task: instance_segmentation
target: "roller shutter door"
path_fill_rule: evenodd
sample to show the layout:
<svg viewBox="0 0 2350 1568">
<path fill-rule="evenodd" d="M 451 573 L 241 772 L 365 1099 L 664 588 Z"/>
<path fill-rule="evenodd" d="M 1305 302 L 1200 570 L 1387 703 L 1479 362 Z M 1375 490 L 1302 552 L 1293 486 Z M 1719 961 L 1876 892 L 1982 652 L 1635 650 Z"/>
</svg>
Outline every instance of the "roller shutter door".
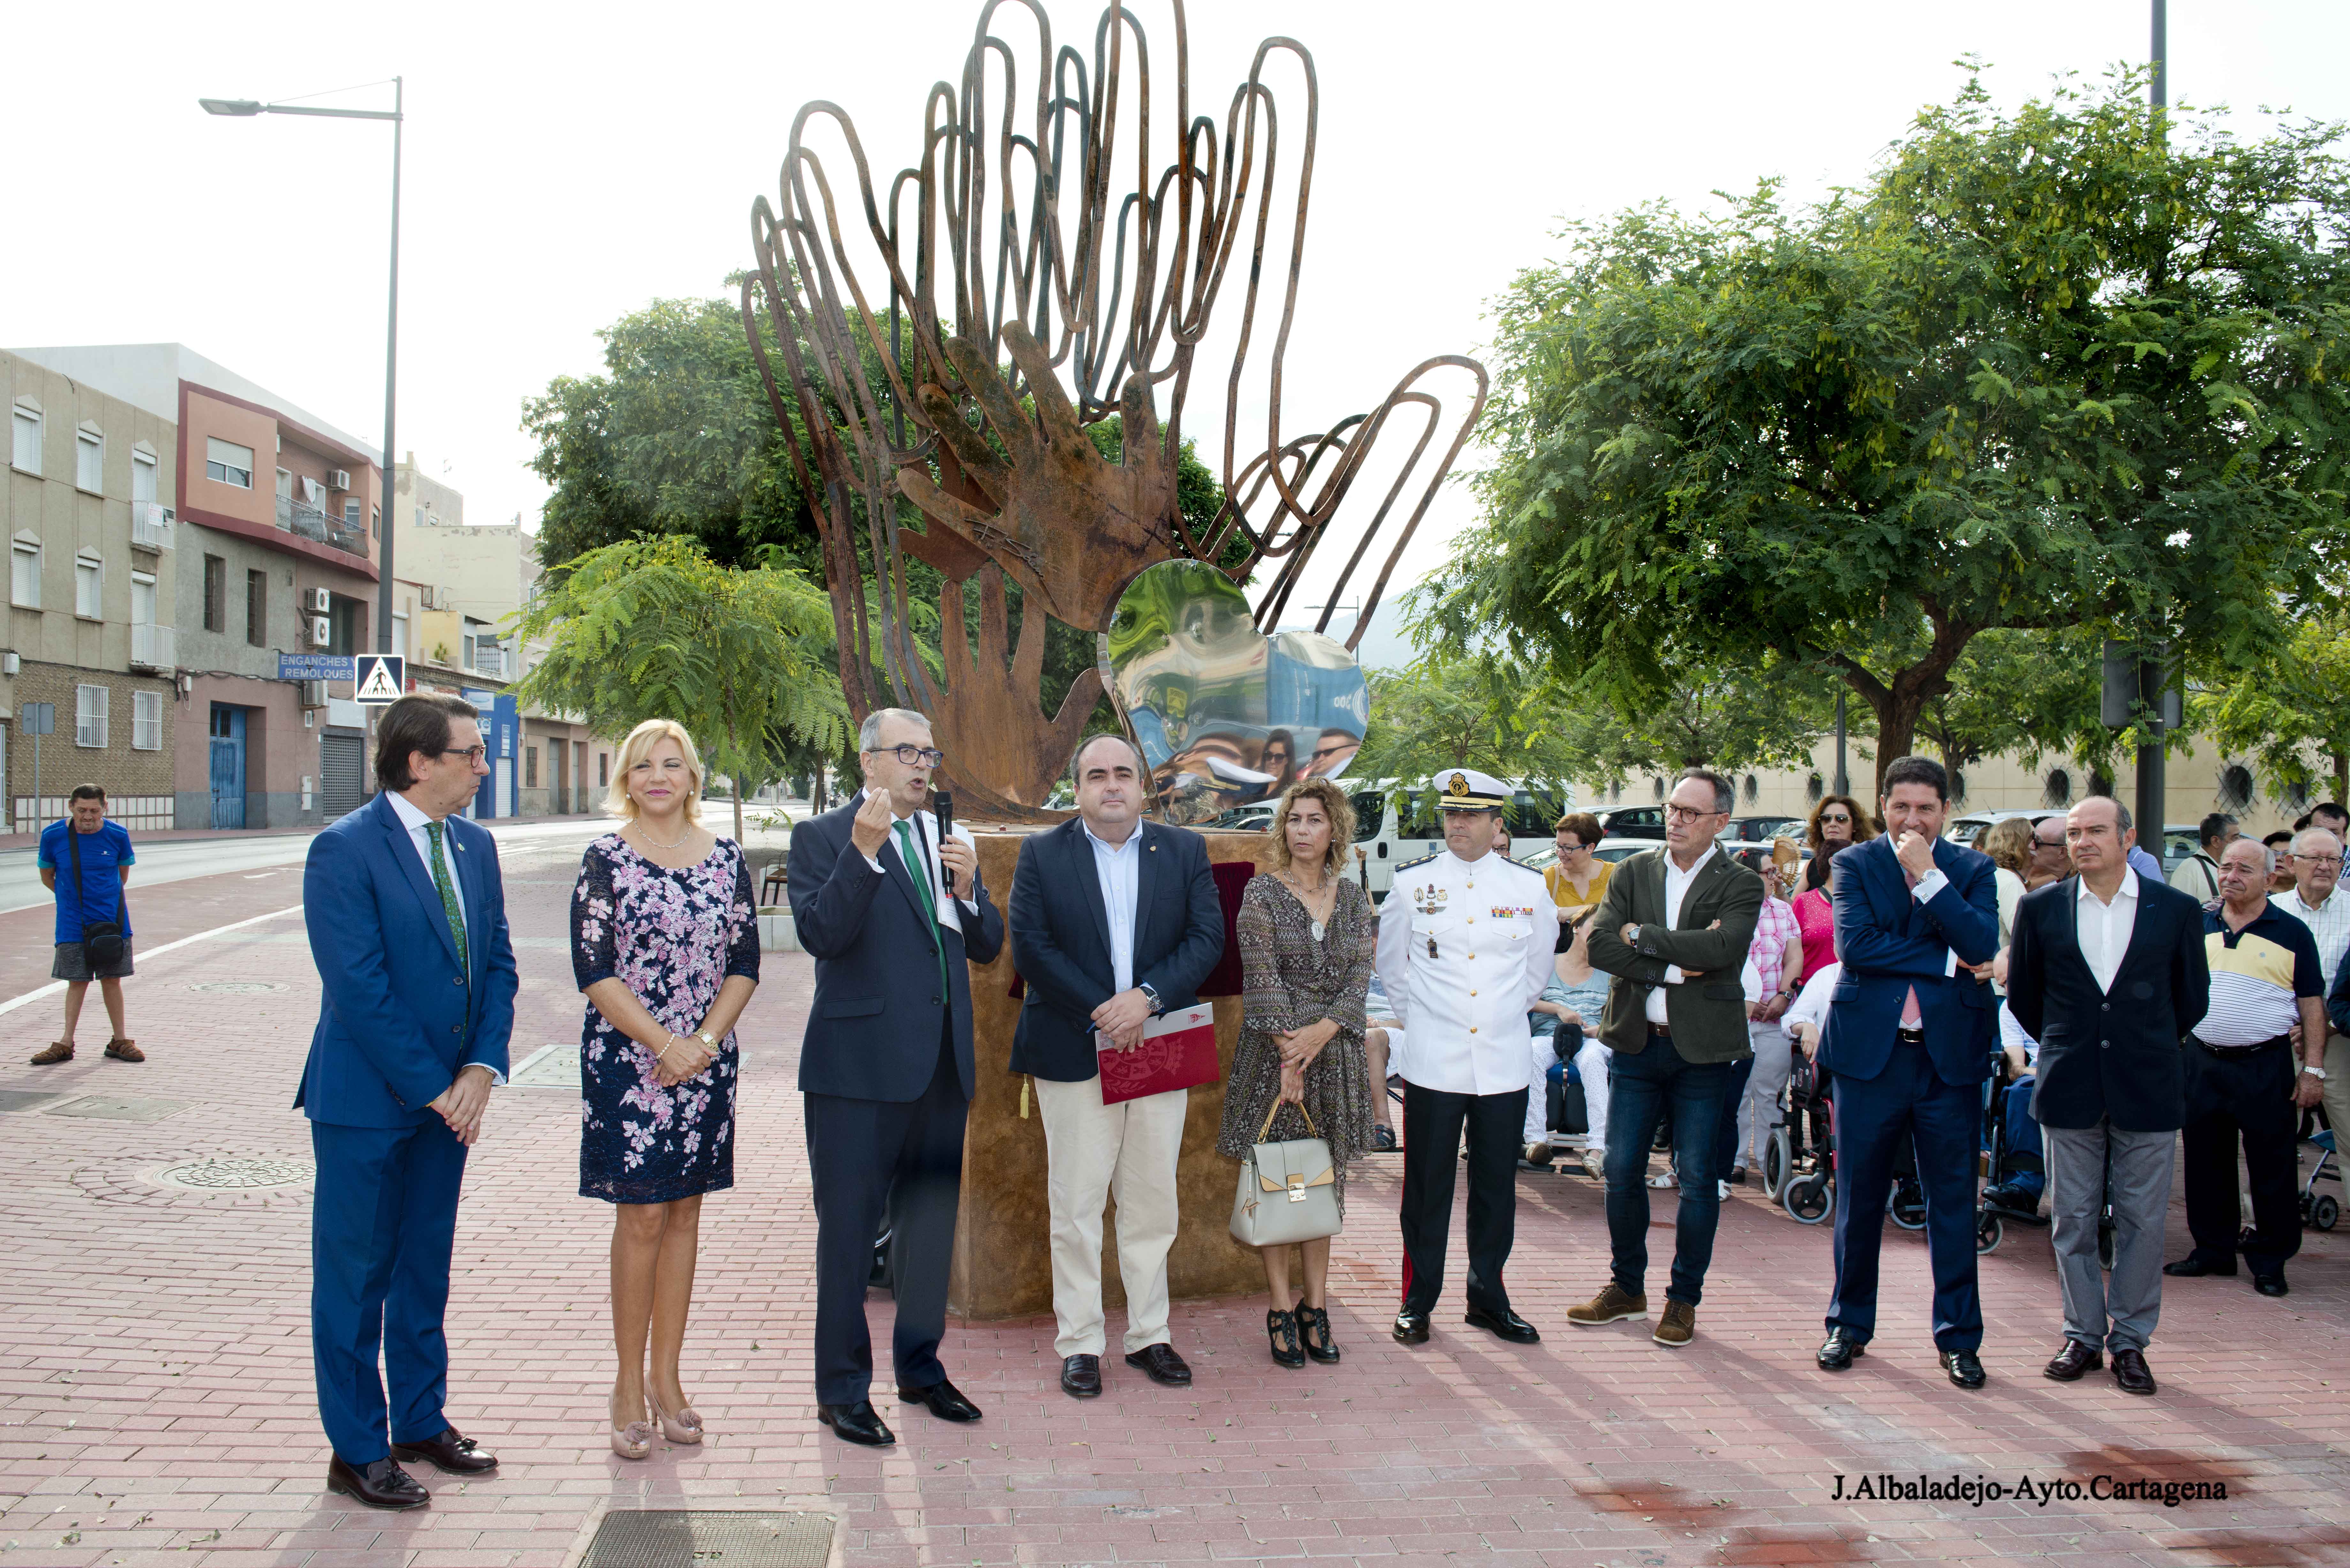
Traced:
<svg viewBox="0 0 2350 1568">
<path fill-rule="evenodd" d="M 320 805 L 324 820 L 330 822 L 359 808 L 364 802 L 364 763 L 365 739 L 363 732 L 328 730 L 321 736 L 321 781 Z"/>
</svg>

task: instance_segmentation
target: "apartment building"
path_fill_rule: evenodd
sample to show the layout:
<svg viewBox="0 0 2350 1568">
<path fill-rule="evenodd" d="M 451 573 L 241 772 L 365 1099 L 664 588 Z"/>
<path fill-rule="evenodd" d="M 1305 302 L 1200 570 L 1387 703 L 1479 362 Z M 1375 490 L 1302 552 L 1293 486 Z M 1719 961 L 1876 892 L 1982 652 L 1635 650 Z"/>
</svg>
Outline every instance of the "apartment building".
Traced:
<svg viewBox="0 0 2350 1568">
<path fill-rule="evenodd" d="M 351 699 L 349 684 L 279 680 L 280 653 L 348 653 L 371 649 L 383 481 L 373 450 L 279 395 L 176 343 L 22 348 L 17 356 L 49 373 L 97 389 L 177 433 L 157 487 L 174 507 L 175 572 L 161 594 L 179 674 L 168 746 L 172 825 L 185 827 L 263 828 L 328 821 L 359 805 L 369 792 L 368 717 Z"/>
<path fill-rule="evenodd" d="M 0 351 L 0 400 L 9 407 L 8 464 L 0 473 L 0 524 L 10 539 L 10 587 L 4 654 L 0 654 L 0 792 L 6 807 L 0 831 L 26 834 L 65 814 L 65 798 L 77 784 L 96 783 L 107 789 L 111 815 L 135 829 L 174 826 L 173 748 L 179 722 L 174 649 L 177 569 L 172 508 L 179 493 L 176 421 L 21 354 Z M 36 742 L 26 733 L 21 709 L 27 703 L 53 705 L 52 730 Z"/>
</svg>

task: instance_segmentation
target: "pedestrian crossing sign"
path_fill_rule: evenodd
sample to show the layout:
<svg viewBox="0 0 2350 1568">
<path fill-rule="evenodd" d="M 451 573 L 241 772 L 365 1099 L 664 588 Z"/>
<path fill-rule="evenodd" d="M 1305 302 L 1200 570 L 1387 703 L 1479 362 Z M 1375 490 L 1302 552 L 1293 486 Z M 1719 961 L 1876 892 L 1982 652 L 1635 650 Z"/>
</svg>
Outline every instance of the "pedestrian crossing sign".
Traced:
<svg viewBox="0 0 2350 1568">
<path fill-rule="evenodd" d="M 356 656 L 354 668 L 356 701 L 364 706 L 385 706 L 396 701 L 405 691 L 404 655 L 359 654 Z"/>
</svg>

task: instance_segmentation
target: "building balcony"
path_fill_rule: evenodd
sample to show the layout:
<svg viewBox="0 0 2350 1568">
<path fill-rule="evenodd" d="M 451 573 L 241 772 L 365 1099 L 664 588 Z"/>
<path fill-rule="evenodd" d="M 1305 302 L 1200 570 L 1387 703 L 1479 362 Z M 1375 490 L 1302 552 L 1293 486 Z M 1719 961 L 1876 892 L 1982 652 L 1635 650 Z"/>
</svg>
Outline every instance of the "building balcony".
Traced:
<svg viewBox="0 0 2350 1568">
<path fill-rule="evenodd" d="M 365 527 L 346 522 L 342 517 L 280 494 L 276 500 L 276 525 L 282 531 L 365 558 L 369 554 Z"/>
<path fill-rule="evenodd" d="M 495 646 L 476 646 L 473 656 L 473 669 L 474 672 L 490 679 L 504 680 L 507 672 L 507 658 L 504 650 Z"/>
<path fill-rule="evenodd" d="M 131 627 L 131 649 L 130 661 L 132 668 L 170 671 L 175 668 L 175 628 L 144 623 L 134 623 Z"/>
<path fill-rule="evenodd" d="M 156 503 L 134 501 L 131 504 L 130 544 L 134 549 L 159 552 L 172 550 L 175 517 L 173 510 Z"/>
</svg>

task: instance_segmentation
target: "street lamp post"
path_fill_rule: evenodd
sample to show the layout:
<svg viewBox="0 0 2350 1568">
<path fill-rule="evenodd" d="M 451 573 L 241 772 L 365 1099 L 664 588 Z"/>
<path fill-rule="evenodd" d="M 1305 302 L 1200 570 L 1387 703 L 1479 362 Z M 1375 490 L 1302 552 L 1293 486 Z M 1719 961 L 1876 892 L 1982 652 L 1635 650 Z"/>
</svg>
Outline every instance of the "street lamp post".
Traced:
<svg viewBox="0 0 2350 1568">
<path fill-rule="evenodd" d="M 272 114 L 391 121 L 393 129 L 393 154 L 385 397 L 378 519 L 381 528 L 378 552 L 379 580 L 375 643 L 378 653 L 393 653 L 395 514 L 392 493 L 395 440 L 399 238 L 403 78 L 394 77 L 395 108 L 390 111 L 323 108 L 293 103 L 265 103 L 255 100 L 199 99 L 200 106 L 211 115 L 239 118 Z"/>
</svg>

